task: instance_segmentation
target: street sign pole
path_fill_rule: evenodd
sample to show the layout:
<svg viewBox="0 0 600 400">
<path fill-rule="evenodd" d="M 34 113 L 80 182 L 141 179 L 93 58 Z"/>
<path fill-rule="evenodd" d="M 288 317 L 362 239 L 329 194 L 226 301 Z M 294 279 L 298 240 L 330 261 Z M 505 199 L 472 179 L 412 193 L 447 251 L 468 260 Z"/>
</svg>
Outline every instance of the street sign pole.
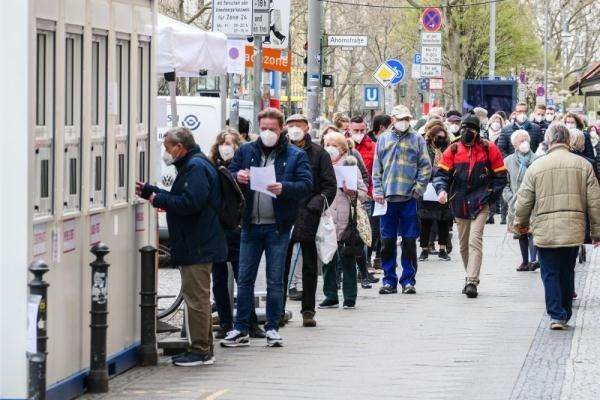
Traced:
<svg viewBox="0 0 600 400">
<path fill-rule="evenodd" d="M 418 117 L 422 114 L 423 110 L 423 106 L 422 101 L 424 97 L 419 93 L 419 89 L 420 81 L 421 77 L 416 85 L 417 91 L 417 100 L 416 105 L 415 116 Z M 422 21 L 423 20 L 419 19 L 419 52 L 422 47 Z"/>
<path fill-rule="evenodd" d="M 255 48 L 254 53 L 253 86 L 253 106 L 254 116 L 252 124 L 255 126 L 254 132 L 259 134 L 258 121 L 258 115 L 261 110 L 261 104 L 262 96 L 261 89 L 262 67 L 262 36 L 254 36 L 254 44 Z"/>
<path fill-rule="evenodd" d="M 308 0 L 308 51 L 307 74 L 307 94 L 308 118 L 311 128 L 311 137 L 316 138 L 320 130 L 319 122 L 319 114 L 320 110 L 319 101 L 319 97 L 321 81 L 320 70 L 320 47 L 321 25 L 321 5 L 319 0 Z"/>
<path fill-rule="evenodd" d="M 490 28 L 489 51 L 489 80 L 495 80 L 495 61 L 496 45 L 495 41 L 496 37 L 496 1 L 490 1 Z"/>
</svg>

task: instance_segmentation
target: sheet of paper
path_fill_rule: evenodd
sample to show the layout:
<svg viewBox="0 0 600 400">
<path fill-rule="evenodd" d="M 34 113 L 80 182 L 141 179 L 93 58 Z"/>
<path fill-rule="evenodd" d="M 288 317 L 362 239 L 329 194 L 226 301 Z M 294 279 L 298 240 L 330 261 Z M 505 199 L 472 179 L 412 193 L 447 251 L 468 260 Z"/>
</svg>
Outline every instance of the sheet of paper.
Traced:
<svg viewBox="0 0 600 400">
<path fill-rule="evenodd" d="M 76 250 L 76 220 L 74 219 L 64 220 L 63 229 L 63 253 L 68 253 Z"/>
<path fill-rule="evenodd" d="M 387 212 L 387 201 L 384 201 L 383 205 L 376 202 L 374 203 L 373 216 L 381 216 L 386 214 Z"/>
<path fill-rule="evenodd" d="M 275 198 L 277 196 L 271 192 L 267 190 L 267 186 L 276 183 L 276 179 L 274 165 L 270 165 L 265 167 L 251 167 L 250 172 L 250 186 L 251 190 L 257 191 L 268 195 Z"/>
<path fill-rule="evenodd" d="M 42 256 L 46 254 L 47 232 L 47 223 L 41 223 L 33 226 L 33 257 L 38 257 Z"/>
<path fill-rule="evenodd" d="M 338 187 L 343 187 L 344 180 L 347 188 L 351 190 L 357 190 L 358 178 L 358 167 L 355 165 L 351 166 L 334 166 L 335 173 Z"/>
<path fill-rule="evenodd" d="M 30 353 L 37 353 L 37 321 L 39 305 L 41 300 L 41 295 L 31 295 L 28 302 L 27 307 L 28 318 L 27 319 L 27 332 L 26 351 Z"/>
<path fill-rule="evenodd" d="M 436 192 L 432 183 L 428 183 L 425 193 L 423 195 L 423 200 L 426 201 L 436 201 L 438 200 L 438 196 Z"/>
</svg>

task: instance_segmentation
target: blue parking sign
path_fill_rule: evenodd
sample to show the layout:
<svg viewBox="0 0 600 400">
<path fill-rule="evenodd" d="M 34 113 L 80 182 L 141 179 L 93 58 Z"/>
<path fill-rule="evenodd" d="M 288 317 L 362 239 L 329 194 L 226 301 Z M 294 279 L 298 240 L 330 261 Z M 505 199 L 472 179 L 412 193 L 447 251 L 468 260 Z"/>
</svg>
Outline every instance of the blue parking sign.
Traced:
<svg viewBox="0 0 600 400">
<path fill-rule="evenodd" d="M 419 53 L 415 53 L 414 55 L 413 62 L 414 64 L 419 65 L 421 64 L 421 54 Z"/>
</svg>

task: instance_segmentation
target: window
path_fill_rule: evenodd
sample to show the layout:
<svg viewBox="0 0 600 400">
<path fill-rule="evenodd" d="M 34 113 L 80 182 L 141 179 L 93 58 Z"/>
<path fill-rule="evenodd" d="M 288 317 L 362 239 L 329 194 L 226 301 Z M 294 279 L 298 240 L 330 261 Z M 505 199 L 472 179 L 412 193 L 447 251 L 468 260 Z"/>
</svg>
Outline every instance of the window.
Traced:
<svg viewBox="0 0 600 400">
<path fill-rule="evenodd" d="M 128 191 L 129 149 L 130 111 L 130 54 L 130 36 L 125 34 L 117 33 L 117 39 L 115 51 L 115 75 L 117 94 L 116 92 L 115 106 L 116 112 L 115 145 L 114 194 L 115 202 L 126 202 L 128 198 Z"/>
<path fill-rule="evenodd" d="M 79 170 L 81 163 L 81 150 L 83 88 L 82 84 L 83 78 L 83 28 L 67 25 L 67 31 L 65 41 L 65 110 L 64 147 L 63 180 L 64 184 L 63 205 L 65 212 L 79 210 L 81 202 L 81 174 Z"/>
<path fill-rule="evenodd" d="M 137 94 L 136 99 L 137 105 L 136 109 L 137 113 L 136 120 L 136 161 L 135 165 L 136 169 L 135 173 L 136 179 L 142 182 L 146 182 L 149 178 L 149 150 L 150 114 L 151 98 L 150 94 L 151 84 L 151 72 L 150 68 L 151 62 L 151 48 L 150 37 L 139 37 L 137 52 Z"/>
<path fill-rule="evenodd" d="M 99 66 L 100 60 L 100 41 L 93 41 L 92 44 L 92 111 L 92 125 L 99 125 L 99 105 L 100 83 L 100 70 Z"/>
<path fill-rule="evenodd" d="M 103 157 L 101 156 L 96 156 L 95 159 L 95 168 L 94 166 L 95 172 L 94 187 L 95 191 L 101 191 L 103 186 L 103 181 L 102 176 L 103 168 L 102 161 Z"/>
<path fill-rule="evenodd" d="M 55 24 L 48 21 L 38 20 L 38 28 L 36 36 L 35 65 L 36 76 L 35 81 L 36 111 L 36 121 L 34 141 L 34 165 L 35 189 L 33 202 L 34 216 L 39 217 L 53 214 L 54 160 L 54 135 L 55 129 L 53 116 L 55 97 L 54 87 L 55 75 Z"/>
<path fill-rule="evenodd" d="M 105 205 L 106 195 L 105 185 L 106 179 L 106 145 L 107 113 L 107 72 L 108 68 L 107 59 L 107 37 L 104 30 L 102 34 L 97 32 L 92 36 L 91 61 L 91 119 L 92 125 L 90 135 L 91 146 L 90 151 L 91 166 L 90 171 L 90 209 L 102 207 Z"/>
</svg>

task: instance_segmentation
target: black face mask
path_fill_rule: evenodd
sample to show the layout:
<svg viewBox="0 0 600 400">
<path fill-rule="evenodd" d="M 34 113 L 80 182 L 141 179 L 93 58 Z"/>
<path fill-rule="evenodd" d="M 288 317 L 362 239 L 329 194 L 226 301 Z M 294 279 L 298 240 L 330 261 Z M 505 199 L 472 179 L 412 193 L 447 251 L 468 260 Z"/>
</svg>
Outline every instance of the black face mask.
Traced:
<svg viewBox="0 0 600 400">
<path fill-rule="evenodd" d="M 447 147 L 448 143 L 447 139 L 440 138 L 436 137 L 433 141 L 434 146 L 438 148 L 443 148 Z"/>
<path fill-rule="evenodd" d="M 462 129 L 460 138 L 462 143 L 468 146 L 473 144 L 474 141 L 476 137 L 476 133 L 472 131 L 467 129 Z"/>
</svg>

